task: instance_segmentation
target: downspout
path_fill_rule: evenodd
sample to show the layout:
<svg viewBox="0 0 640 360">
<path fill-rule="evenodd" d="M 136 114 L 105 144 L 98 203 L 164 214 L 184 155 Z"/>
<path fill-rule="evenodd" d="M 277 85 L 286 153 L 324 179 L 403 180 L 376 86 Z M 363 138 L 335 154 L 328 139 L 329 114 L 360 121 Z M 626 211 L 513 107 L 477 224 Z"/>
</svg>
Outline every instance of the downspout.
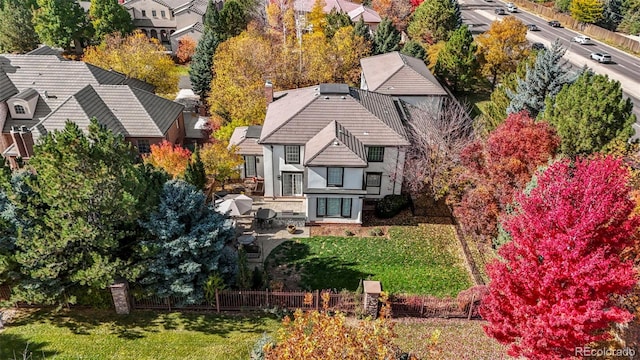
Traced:
<svg viewBox="0 0 640 360">
<path fill-rule="evenodd" d="M 400 146 L 396 147 L 396 162 L 395 166 L 396 168 L 394 178 L 394 183 L 393 194 L 395 194 L 395 191 L 398 179 L 398 171 L 399 167 L 398 165 Z"/>
<path fill-rule="evenodd" d="M 276 196 L 276 181 L 278 178 L 275 171 L 275 166 L 273 145 L 270 145 L 272 160 L 272 199 L 275 200 Z"/>
</svg>

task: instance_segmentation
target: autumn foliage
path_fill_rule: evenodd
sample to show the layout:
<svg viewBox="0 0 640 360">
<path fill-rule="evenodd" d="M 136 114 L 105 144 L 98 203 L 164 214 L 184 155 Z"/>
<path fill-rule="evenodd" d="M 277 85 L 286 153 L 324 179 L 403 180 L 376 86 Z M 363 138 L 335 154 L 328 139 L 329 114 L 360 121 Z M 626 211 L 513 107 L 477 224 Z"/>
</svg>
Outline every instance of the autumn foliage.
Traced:
<svg viewBox="0 0 640 360">
<path fill-rule="evenodd" d="M 277 346 L 266 349 L 265 359 L 269 360 L 328 359 L 342 359 L 346 360 L 365 359 L 395 359 L 399 352 L 397 346 L 393 344 L 393 340 L 396 336 L 393 329 L 393 325 L 387 318 L 389 304 L 384 304 L 379 319 L 359 321 L 356 325 L 348 325 L 344 314 L 339 312 L 332 315 L 327 311 L 329 299 L 329 293 L 322 293 L 324 311 L 311 311 L 305 312 L 299 309 L 294 314 L 292 319 L 287 316 L 283 321 L 283 327 L 278 331 Z"/>
<path fill-rule="evenodd" d="M 196 48 L 197 44 L 193 38 L 189 36 L 186 36 L 178 40 L 178 48 L 176 54 L 178 61 L 183 64 L 190 62 L 192 57 L 195 53 Z"/>
<path fill-rule="evenodd" d="M 632 214 L 635 204 L 630 196 L 629 173 L 620 160 L 609 157 L 558 161 L 537 177 L 537 184 L 528 195 L 522 194 L 517 197 L 519 208 L 516 214 L 506 220 L 504 226 L 513 239 L 501 247 L 499 252 L 503 260 L 493 262 L 487 269 L 491 279 L 489 295 L 484 298 L 480 314 L 491 323 L 484 330 L 503 344 L 509 344 L 509 354 L 534 359 L 547 359 L 570 358 L 575 356 L 575 348 L 610 337 L 606 331 L 611 323 L 627 322 L 633 317 L 630 313 L 615 306 L 610 295 L 627 293 L 637 281 L 631 261 L 621 261 L 621 252 L 633 242 L 632 237 L 640 224 L 640 217 Z"/>
<path fill-rule="evenodd" d="M 461 153 L 461 162 L 465 171 L 459 180 L 462 187 L 459 199 L 454 206 L 454 213 L 467 231 L 482 237 L 495 237 L 498 230 L 498 218 L 504 214 L 508 205 L 513 202 L 515 194 L 523 189 L 539 166 L 544 165 L 556 152 L 560 141 L 552 127 L 544 122 L 535 122 L 525 110 L 518 113 L 510 114 L 502 125 L 492 132 L 486 142 L 478 141 L 467 146 Z"/>
<path fill-rule="evenodd" d="M 183 148 L 178 145 L 174 145 L 166 140 L 159 144 L 155 144 L 151 145 L 151 153 L 144 158 L 145 163 L 148 163 L 164 170 L 174 178 L 182 177 L 186 169 L 191 157 L 191 152 L 187 149 Z"/>
</svg>

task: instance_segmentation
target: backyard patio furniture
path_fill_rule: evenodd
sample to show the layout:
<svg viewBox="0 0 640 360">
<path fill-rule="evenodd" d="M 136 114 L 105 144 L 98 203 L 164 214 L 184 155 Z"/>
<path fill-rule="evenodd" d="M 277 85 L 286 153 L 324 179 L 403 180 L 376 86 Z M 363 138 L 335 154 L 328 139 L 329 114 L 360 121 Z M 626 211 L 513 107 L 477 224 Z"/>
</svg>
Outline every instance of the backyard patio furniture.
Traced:
<svg viewBox="0 0 640 360">
<path fill-rule="evenodd" d="M 257 224 L 259 228 L 271 227 L 272 225 L 273 220 L 277 215 L 277 214 L 274 210 L 266 208 L 260 208 L 256 213 L 256 218 Z"/>
<path fill-rule="evenodd" d="M 244 215 L 250 212 L 253 203 L 253 199 L 245 195 L 231 194 L 224 197 L 215 204 L 216 210 L 221 213 L 230 215 L 231 216 L 239 216 Z"/>
<path fill-rule="evenodd" d="M 237 238 L 238 243 L 244 245 L 248 245 L 252 243 L 256 240 L 256 236 L 255 235 L 250 233 L 251 234 L 245 234 L 238 237 Z"/>
</svg>

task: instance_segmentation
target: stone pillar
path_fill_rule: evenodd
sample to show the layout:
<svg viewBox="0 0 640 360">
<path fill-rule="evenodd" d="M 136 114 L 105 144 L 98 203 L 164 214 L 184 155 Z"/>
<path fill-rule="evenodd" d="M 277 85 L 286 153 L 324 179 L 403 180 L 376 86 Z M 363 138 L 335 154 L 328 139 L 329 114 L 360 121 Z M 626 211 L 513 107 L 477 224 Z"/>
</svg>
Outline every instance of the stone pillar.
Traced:
<svg viewBox="0 0 640 360">
<path fill-rule="evenodd" d="M 117 314 L 129 314 L 131 310 L 131 305 L 130 301 L 128 283 L 125 281 L 121 282 L 115 283 L 110 286 L 111 293 L 113 301 L 115 308 Z"/>
<path fill-rule="evenodd" d="M 371 316 L 374 320 L 378 315 L 378 299 L 381 292 L 381 283 L 378 281 L 363 281 L 364 293 L 364 298 L 363 303 L 365 316 Z"/>
</svg>

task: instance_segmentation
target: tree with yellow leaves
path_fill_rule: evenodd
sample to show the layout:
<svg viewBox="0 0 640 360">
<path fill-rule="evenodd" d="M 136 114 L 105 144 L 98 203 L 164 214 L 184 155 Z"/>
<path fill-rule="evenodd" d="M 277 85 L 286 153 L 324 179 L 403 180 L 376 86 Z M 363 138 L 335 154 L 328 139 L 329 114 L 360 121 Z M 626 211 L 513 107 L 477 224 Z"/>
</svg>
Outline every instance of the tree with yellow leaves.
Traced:
<svg viewBox="0 0 640 360">
<path fill-rule="evenodd" d="M 360 59 L 370 55 L 371 47 L 362 36 L 356 35 L 352 26 L 339 28 L 333 37 L 330 44 L 332 49 L 331 58 L 334 69 L 332 82 L 355 84 L 359 83 L 361 70 L 359 63 Z"/>
<path fill-rule="evenodd" d="M 85 51 L 83 61 L 100 67 L 115 70 L 129 77 L 144 81 L 155 86 L 156 92 L 162 95 L 169 96 L 177 92 L 177 88 L 179 76 L 176 70 L 175 65 L 171 57 L 165 54 L 166 49 L 161 45 L 157 39 L 151 39 L 138 31 L 131 35 L 124 37 L 119 34 L 107 35 L 100 45 L 88 47 Z"/>
<path fill-rule="evenodd" d="M 483 75 L 492 78 L 492 88 L 495 88 L 498 78 L 515 71 L 519 62 L 527 57 L 529 53 L 529 46 L 526 38 L 527 30 L 526 26 L 519 20 L 513 16 L 509 16 L 500 21 L 496 21 L 492 23 L 488 31 L 475 38 L 478 45 L 478 53 Z"/>
<path fill-rule="evenodd" d="M 204 165 L 205 173 L 208 178 L 213 179 L 224 188 L 224 184 L 231 179 L 240 177 L 239 168 L 243 162 L 242 157 L 236 153 L 235 147 L 227 148 L 226 142 L 218 141 L 213 141 L 215 142 L 205 144 L 200 151 L 201 160 Z"/>
<path fill-rule="evenodd" d="M 603 18 L 604 4 L 601 0 L 572 0 L 569 8 L 571 15 L 574 19 L 583 23 L 595 23 Z"/>
<path fill-rule="evenodd" d="M 326 15 L 324 11 L 324 7 L 326 6 L 326 2 L 323 0 L 315 0 L 314 4 L 311 10 L 307 16 L 307 21 L 309 25 L 311 25 L 313 32 L 323 32 L 327 24 Z"/>
</svg>

